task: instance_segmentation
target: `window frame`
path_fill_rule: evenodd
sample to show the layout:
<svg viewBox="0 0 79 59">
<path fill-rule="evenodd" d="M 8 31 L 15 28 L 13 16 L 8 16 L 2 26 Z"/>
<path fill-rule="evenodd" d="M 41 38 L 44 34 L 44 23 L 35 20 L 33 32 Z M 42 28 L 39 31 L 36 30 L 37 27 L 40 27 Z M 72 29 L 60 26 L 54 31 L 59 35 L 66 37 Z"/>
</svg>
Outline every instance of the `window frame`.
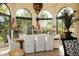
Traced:
<svg viewBox="0 0 79 59">
<path fill-rule="evenodd" d="M 9 23 L 8 21 L 9 25 L 8 23 L 9 27 L 9 36 L 11 40 L 11 11 L 9 7 L 6 3 L 0 3 L 1 6 L 1 4 L 6 6 L 9 11 L 10 15 L 3 13 L 0 12 L 0 16 L 8 17 L 9 19 Z M 6 50 L 7 51 L 9 51 L 10 46 L 9 48 L 9 46 L 7 47 L 6 47 L 1 48 L 0 47 L 1 51 L 1 52 L 5 52 L 6 54 Z M 5 50 L 1 50 L 4 48 Z M 8 48 L 9 49 L 8 50 L 7 49 L 6 48 Z M 9 42 L 7 43 L 9 44 Z"/>
<path fill-rule="evenodd" d="M 38 21 L 43 20 L 52 20 L 52 25 L 50 26 L 53 26 L 53 17 L 51 13 L 47 10 L 41 10 L 40 12 L 45 11 L 49 12 L 51 14 L 52 18 L 49 17 L 45 18 L 39 17 L 39 15 L 37 16 L 38 20 L 36 20 L 36 21 L 40 20 Z M 42 34 L 48 34 L 46 33 L 39 33 Z M 38 32 L 37 34 L 39 34 Z M 39 13 L 39 14 L 40 14 L 41 13 Z"/>
<path fill-rule="evenodd" d="M 21 16 L 23 17 L 19 16 L 16 16 L 16 22 L 17 24 L 17 19 L 27 20 L 31 20 L 31 25 L 32 23 L 32 15 L 30 11 L 28 9 L 24 8 L 21 8 L 17 10 L 16 13 L 21 9 L 23 9 L 27 11 L 28 11 L 28 12 L 30 15 L 30 17 L 25 16 L 27 17 Z M 29 35 L 28 33 L 27 35 Z M 31 34 L 32 34 L 32 33 L 31 32 Z"/>
</svg>

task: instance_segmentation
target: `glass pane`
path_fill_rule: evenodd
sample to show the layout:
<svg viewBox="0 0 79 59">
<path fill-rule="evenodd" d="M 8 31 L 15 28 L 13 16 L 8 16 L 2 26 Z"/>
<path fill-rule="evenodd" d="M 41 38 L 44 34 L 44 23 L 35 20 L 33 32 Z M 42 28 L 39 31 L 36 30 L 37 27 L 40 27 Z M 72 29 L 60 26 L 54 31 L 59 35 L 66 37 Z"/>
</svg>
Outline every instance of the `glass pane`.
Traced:
<svg viewBox="0 0 79 59">
<path fill-rule="evenodd" d="M 44 10 L 45 11 L 41 11 L 38 16 L 38 18 L 52 18 L 52 16 L 48 11 Z"/>
<path fill-rule="evenodd" d="M 0 48 L 2 48 L 9 47 L 8 42 L 7 35 L 10 34 L 10 25 L 9 20 L 10 20 L 9 16 L 3 15 L 4 14 L 10 15 L 10 12 L 7 6 L 8 5 L 2 4 L 0 6 Z"/>
<path fill-rule="evenodd" d="M 10 15 L 10 11 L 9 10 L 5 4 L 1 4 L 0 7 L 0 13 L 4 13 Z"/>
<path fill-rule="evenodd" d="M 14 38 L 18 38 L 19 36 L 19 34 L 32 34 L 32 21 L 31 17 L 32 17 L 30 12 L 28 10 L 24 9 L 19 9 L 16 13 L 16 22 L 19 30 L 18 31 L 14 31 L 14 36 L 13 34 Z M 18 17 L 18 18 L 17 19 L 17 17 Z"/>
<path fill-rule="evenodd" d="M 40 26 L 42 33 L 52 33 L 52 20 L 40 20 L 39 23 L 40 21 Z"/>
<path fill-rule="evenodd" d="M 58 33 L 60 33 L 64 32 L 65 28 L 63 21 L 60 19 L 56 20 L 58 21 Z"/>
<path fill-rule="evenodd" d="M 18 25 L 20 30 L 19 29 L 19 33 L 24 34 L 22 33 L 31 34 L 32 32 L 32 20 L 20 19 L 16 19 L 17 25 Z"/>
<path fill-rule="evenodd" d="M 16 16 L 23 17 L 31 17 L 31 15 L 29 11 L 25 9 L 20 9 L 16 12 Z"/>
<path fill-rule="evenodd" d="M 0 44 L 0 48 L 8 46 L 7 43 L 8 45 L 7 34 L 9 34 L 9 26 L 10 28 L 9 21 L 9 17 L 4 16 L 0 16 Z M 1 20 L 2 18 L 3 20 L 2 22 Z"/>
<path fill-rule="evenodd" d="M 37 19 L 41 19 L 36 21 L 38 21 L 37 24 L 37 29 L 38 27 L 37 32 L 38 33 L 52 33 L 53 25 L 53 23 L 52 14 L 46 10 L 42 11 L 41 11 L 37 17 L 39 18 Z M 50 18 L 50 19 L 49 20 L 49 18 Z"/>
</svg>

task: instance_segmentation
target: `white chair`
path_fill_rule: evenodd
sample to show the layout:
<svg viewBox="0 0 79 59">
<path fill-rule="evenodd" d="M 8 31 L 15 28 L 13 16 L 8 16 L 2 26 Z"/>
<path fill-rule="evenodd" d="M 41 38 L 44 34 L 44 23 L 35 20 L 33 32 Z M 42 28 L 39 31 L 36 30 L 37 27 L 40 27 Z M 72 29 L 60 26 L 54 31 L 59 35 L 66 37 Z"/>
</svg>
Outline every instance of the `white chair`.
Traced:
<svg viewBox="0 0 79 59">
<path fill-rule="evenodd" d="M 39 35 L 37 35 L 36 44 L 35 42 L 36 48 L 36 52 L 45 51 L 45 36 L 41 34 Z"/>
<path fill-rule="evenodd" d="M 7 35 L 7 37 L 9 45 L 10 50 L 14 49 L 18 47 L 17 44 L 17 43 L 10 39 L 9 35 Z"/>
<path fill-rule="evenodd" d="M 34 52 L 34 42 L 35 36 L 33 35 L 26 35 L 24 41 L 24 49 L 25 53 L 30 53 Z"/>
<path fill-rule="evenodd" d="M 47 35 L 45 39 L 46 43 L 45 46 L 46 44 L 46 49 L 44 50 L 48 51 L 53 50 L 54 46 L 54 35 L 49 35 L 51 34 Z"/>
</svg>

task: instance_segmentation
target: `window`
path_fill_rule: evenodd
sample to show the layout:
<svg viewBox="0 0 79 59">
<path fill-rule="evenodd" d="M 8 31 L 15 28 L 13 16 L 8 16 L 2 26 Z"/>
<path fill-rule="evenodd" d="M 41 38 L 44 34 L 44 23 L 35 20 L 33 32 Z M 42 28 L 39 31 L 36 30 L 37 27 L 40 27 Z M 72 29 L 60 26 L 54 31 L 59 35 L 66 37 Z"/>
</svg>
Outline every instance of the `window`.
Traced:
<svg viewBox="0 0 79 59">
<path fill-rule="evenodd" d="M 0 48 L 8 47 L 9 45 L 8 44 L 7 35 L 10 34 L 10 15 L 11 17 L 10 11 L 7 5 L 6 4 L 2 4 L 1 2 L 0 7 Z"/>
<path fill-rule="evenodd" d="M 62 20 L 61 19 L 57 19 L 57 33 L 63 33 L 65 30 L 65 26 Z M 57 12 L 57 17 L 62 15 L 64 12 L 64 10 L 68 9 L 69 14 L 68 12 L 69 15 L 73 13 L 73 9 L 72 9 L 69 7 L 65 7 L 61 9 L 60 9 L 58 13 Z M 73 23 L 70 28 L 70 31 L 74 32 L 74 23 Z"/>
<path fill-rule="evenodd" d="M 19 9 L 16 13 L 16 22 L 19 29 L 18 32 L 14 32 L 17 34 L 21 33 L 20 34 L 26 33 L 24 34 L 31 34 L 32 32 L 32 16 L 30 12 L 28 10 L 24 9 Z"/>
<path fill-rule="evenodd" d="M 48 11 L 44 10 L 45 11 L 41 11 L 37 17 L 36 21 L 37 19 L 37 23 L 38 29 L 37 28 L 38 33 L 52 33 L 53 20 L 52 16 Z"/>
</svg>

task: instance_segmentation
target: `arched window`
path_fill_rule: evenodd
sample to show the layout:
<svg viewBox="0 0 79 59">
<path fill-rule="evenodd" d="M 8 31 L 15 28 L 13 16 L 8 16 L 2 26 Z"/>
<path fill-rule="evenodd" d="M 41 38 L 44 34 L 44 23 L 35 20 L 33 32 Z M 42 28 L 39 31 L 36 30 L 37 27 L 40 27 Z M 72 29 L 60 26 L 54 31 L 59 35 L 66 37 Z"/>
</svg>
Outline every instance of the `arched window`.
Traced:
<svg viewBox="0 0 79 59">
<path fill-rule="evenodd" d="M 41 11 L 37 17 L 36 21 L 37 20 L 38 29 L 38 33 L 52 33 L 53 22 L 53 18 L 51 13 L 46 10 L 42 10 L 44 11 Z"/>
<path fill-rule="evenodd" d="M 9 45 L 8 44 L 7 35 L 10 34 L 10 20 L 11 14 L 9 8 L 6 4 L 1 3 L 0 6 L 0 48 L 8 47 Z"/>
<path fill-rule="evenodd" d="M 23 33 L 27 34 L 31 34 L 32 32 L 32 16 L 30 12 L 26 9 L 19 9 L 16 13 L 16 22 L 19 29 L 18 33 L 23 34 Z"/>
<path fill-rule="evenodd" d="M 57 18 L 57 33 L 63 33 L 65 30 L 65 25 L 62 20 Z M 67 14 L 71 15 L 74 11 L 72 8 L 68 7 L 63 7 L 65 8 L 60 9 L 57 14 L 57 17 L 61 16 L 64 12 L 64 10 L 68 10 L 69 13 Z M 70 28 L 70 31 L 74 32 L 74 24 L 72 24 Z"/>
</svg>

